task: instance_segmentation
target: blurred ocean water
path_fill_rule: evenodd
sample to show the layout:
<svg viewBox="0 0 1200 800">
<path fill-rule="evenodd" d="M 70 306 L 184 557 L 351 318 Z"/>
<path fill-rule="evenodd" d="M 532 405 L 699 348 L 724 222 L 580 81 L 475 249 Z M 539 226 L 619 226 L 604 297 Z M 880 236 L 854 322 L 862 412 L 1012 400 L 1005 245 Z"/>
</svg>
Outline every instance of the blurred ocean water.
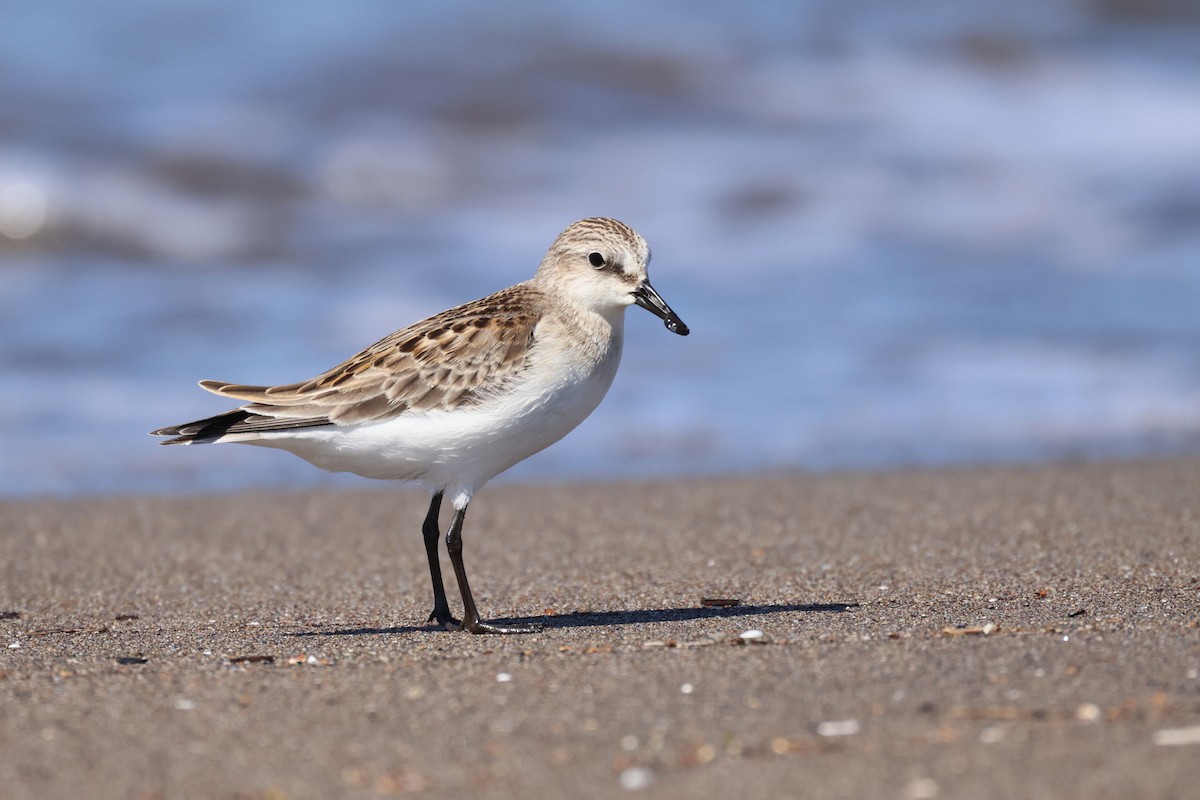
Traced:
<svg viewBox="0 0 1200 800">
<path fill-rule="evenodd" d="M 241 486 L 347 484 L 286 455 L 252 448 L 156 448 L 146 430 L 224 410 L 226 403 L 195 388 L 197 378 L 280 383 L 312 376 L 406 323 L 529 277 L 556 232 L 579 216 L 612 215 L 633 224 L 654 247 L 653 281 L 694 331 L 687 340 L 669 335 L 652 316 L 632 308 L 624 364 L 607 401 L 575 434 L 509 473 L 524 479 L 901 465 L 1200 452 L 1200 13 L 1184 0 L 1075 2 L 766 3 L 744 6 L 707 2 L 313 4 L 64 0 L 53 4 L 5 4 L 0 47 L 0 494 L 221 490 Z"/>
</svg>

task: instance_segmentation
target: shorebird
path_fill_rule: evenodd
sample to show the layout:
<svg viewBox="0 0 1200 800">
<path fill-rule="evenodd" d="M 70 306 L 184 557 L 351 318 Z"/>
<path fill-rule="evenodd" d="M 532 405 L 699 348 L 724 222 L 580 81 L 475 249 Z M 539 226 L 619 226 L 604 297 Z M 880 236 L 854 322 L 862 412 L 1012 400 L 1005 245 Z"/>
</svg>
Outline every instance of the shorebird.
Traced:
<svg viewBox="0 0 1200 800">
<path fill-rule="evenodd" d="M 160 444 L 240 443 L 284 449 L 327 471 L 354 473 L 368 478 L 417 481 L 433 493 L 422 529 L 435 602 L 429 620 L 445 629 L 477 633 L 528 633 L 539 626 L 491 624 L 480 619 L 462 559 L 462 531 L 466 510 L 476 492 L 490 479 L 562 438 L 595 410 L 612 383 L 621 357 L 625 308 L 634 303 L 660 317 L 669 331 L 686 337 L 690 330 L 647 280 L 650 246 L 632 228 L 612 218 L 588 218 L 572 224 L 554 240 L 532 279 L 400 329 L 314 379 L 271 387 L 201 380 L 202 389 L 246 404 L 216 416 L 152 431 L 152 435 L 171 437 Z M 440 508 L 448 495 L 455 511 L 445 541 L 463 602 L 462 620 L 451 616 L 438 557 Z"/>
</svg>

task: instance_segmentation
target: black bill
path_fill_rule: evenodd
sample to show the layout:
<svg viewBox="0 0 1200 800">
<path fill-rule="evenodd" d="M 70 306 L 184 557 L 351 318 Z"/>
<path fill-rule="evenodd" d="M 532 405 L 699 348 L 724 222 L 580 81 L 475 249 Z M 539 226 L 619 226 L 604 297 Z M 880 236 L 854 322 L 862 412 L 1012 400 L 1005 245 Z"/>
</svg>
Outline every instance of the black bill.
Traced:
<svg viewBox="0 0 1200 800">
<path fill-rule="evenodd" d="M 666 328 L 674 333 L 683 336 L 689 335 L 690 330 L 650 284 L 648 281 L 643 281 L 633 292 L 636 304 L 654 314 L 663 320 Z"/>
</svg>

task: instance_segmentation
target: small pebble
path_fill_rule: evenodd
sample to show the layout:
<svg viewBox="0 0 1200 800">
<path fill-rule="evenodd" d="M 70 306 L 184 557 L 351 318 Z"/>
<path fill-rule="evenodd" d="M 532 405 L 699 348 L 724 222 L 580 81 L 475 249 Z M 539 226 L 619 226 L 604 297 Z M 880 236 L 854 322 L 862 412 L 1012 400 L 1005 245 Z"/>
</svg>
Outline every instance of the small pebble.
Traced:
<svg viewBox="0 0 1200 800">
<path fill-rule="evenodd" d="M 21 644 L 19 642 L 15 641 L 8 645 L 9 650 L 10 649 L 19 649 L 21 648 Z"/>
<path fill-rule="evenodd" d="M 1004 738 L 1005 732 L 1003 728 L 999 726 L 991 726 L 981 731 L 979 735 L 980 742 L 987 744 L 995 743 L 1000 741 Z"/>
<path fill-rule="evenodd" d="M 846 719 L 848 720 L 827 721 L 820 723 L 817 727 L 817 731 L 818 735 L 826 737 L 847 736 L 858 734 L 860 730 L 860 723 L 855 719 Z"/>
<path fill-rule="evenodd" d="M 761 630 L 753 629 L 742 632 L 739 636 L 740 639 L 748 641 L 761 639 L 764 635 Z"/>
<path fill-rule="evenodd" d="M 504 683 L 511 682 L 513 678 L 512 675 L 506 672 L 501 672 L 496 675 L 496 681 L 500 683 Z"/>
<path fill-rule="evenodd" d="M 175 709 L 186 711 L 194 710 L 196 706 L 195 702 L 190 700 L 181 698 L 175 701 Z"/>
<path fill-rule="evenodd" d="M 1102 713 L 1101 709 L 1096 705 L 1091 703 L 1084 703 L 1077 708 L 1075 714 L 1076 719 L 1081 722 L 1093 723 L 1097 722 L 1101 719 Z"/>
<path fill-rule="evenodd" d="M 903 797 L 907 800 L 930 800 L 938 796 L 940 792 L 940 787 L 934 779 L 925 777 L 912 780 L 906 785 L 903 791 Z"/>
<path fill-rule="evenodd" d="M 653 771 L 644 767 L 630 767 L 621 772 L 619 780 L 621 787 L 629 791 L 638 791 L 646 789 L 654 783 L 655 775 Z"/>
<path fill-rule="evenodd" d="M 680 692 L 685 695 L 693 693 L 695 687 L 690 683 L 683 683 L 680 688 Z"/>
<path fill-rule="evenodd" d="M 1200 726 L 1192 726 L 1183 728 L 1163 729 L 1154 732 L 1153 737 L 1154 744 L 1164 746 L 1200 745 Z"/>
</svg>

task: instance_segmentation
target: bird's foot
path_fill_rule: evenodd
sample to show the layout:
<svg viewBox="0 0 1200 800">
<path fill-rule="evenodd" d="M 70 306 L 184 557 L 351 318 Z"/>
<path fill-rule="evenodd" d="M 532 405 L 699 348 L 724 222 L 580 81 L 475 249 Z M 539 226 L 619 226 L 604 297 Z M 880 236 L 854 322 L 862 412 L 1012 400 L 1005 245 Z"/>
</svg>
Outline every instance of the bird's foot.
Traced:
<svg viewBox="0 0 1200 800">
<path fill-rule="evenodd" d="M 461 621 L 453 617 L 450 613 L 448 609 L 443 609 L 435 608 L 431 613 L 426 623 L 435 623 L 445 631 L 459 631 L 463 629 Z"/>
</svg>

